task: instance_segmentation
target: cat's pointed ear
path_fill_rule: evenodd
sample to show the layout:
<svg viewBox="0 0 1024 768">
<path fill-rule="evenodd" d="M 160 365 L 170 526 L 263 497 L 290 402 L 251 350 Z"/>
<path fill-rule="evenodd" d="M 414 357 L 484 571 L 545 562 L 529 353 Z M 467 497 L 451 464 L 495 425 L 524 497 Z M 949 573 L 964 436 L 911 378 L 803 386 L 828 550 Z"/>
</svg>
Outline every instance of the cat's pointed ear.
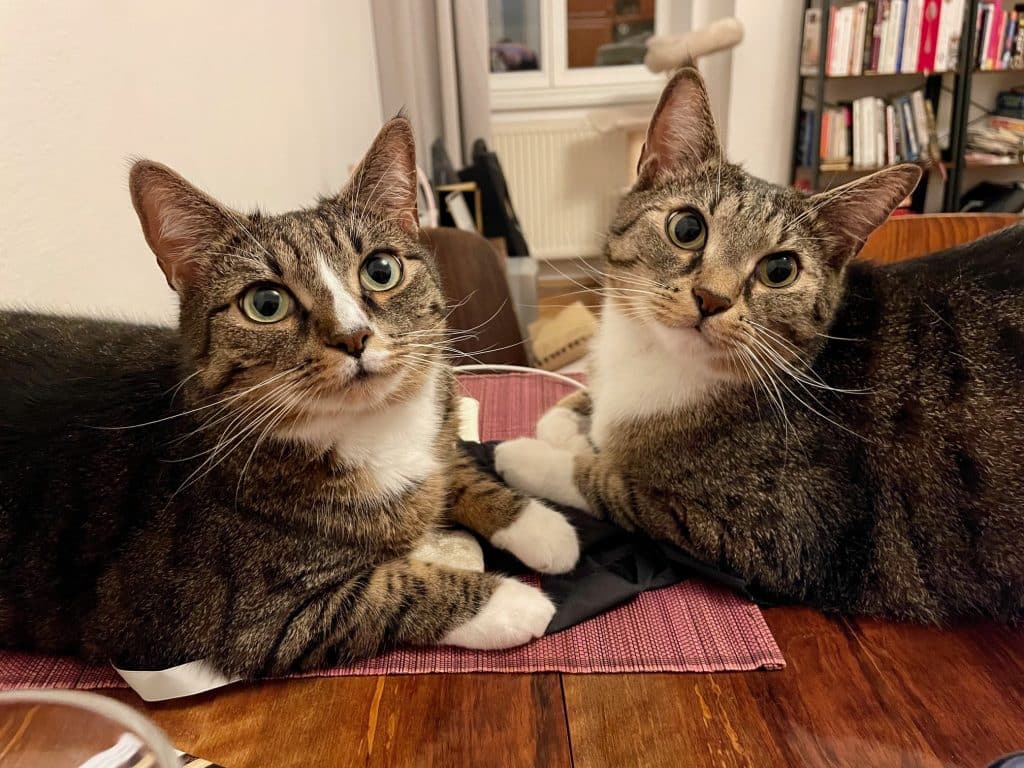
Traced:
<svg viewBox="0 0 1024 768">
<path fill-rule="evenodd" d="M 674 74 L 664 90 L 652 118 L 638 165 L 636 188 L 651 186 L 661 175 L 677 173 L 691 167 L 696 167 L 712 159 L 721 157 L 721 147 L 717 137 L 715 125 L 703 79 L 696 69 L 687 67 Z"/>
<path fill-rule="evenodd" d="M 380 211 L 413 235 L 418 231 L 417 200 L 417 176 L 414 137 L 410 122 L 401 116 L 389 120 L 379 132 L 372 145 L 338 197 L 353 207 Z"/>
<path fill-rule="evenodd" d="M 138 160 L 131 168 L 129 182 L 131 197 L 147 242 L 154 253 L 169 285 L 177 292 L 198 275 L 204 263 L 205 246 L 233 224 L 233 220 L 240 217 L 192 185 L 177 173 L 162 164 L 147 160 Z"/>
<path fill-rule="evenodd" d="M 889 167 L 831 190 L 813 196 L 808 200 L 818 220 L 824 221 L 828 230 L 837 235 L 843 240 L 843 259 L 853 257 L 866 240 L 915 189 L 922 175 L 921 168 L 913 164 L 901 164 Z"/>
</svg>

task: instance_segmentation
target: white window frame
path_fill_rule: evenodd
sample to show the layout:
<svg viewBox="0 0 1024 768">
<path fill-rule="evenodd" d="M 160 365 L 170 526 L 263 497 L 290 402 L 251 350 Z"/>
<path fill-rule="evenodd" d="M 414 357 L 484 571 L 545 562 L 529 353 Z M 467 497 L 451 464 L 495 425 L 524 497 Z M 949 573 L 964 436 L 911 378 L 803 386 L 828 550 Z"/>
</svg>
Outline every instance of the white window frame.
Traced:
<svg viewBox="0 0 1024 768">
<path fill-rule="evenodd" d="M 665 76 L 649 72 L 643 64 L 599 67 L 573 68 L 568 67 L 567 0 L 539 0 L 541 33 L 540 70 L 490 74 L 491 106 L 494 111 L 522 110 L 535 108 L 600 106 L 649 101 L 656 98 L 664 86 Z M 671 27 L 672 0 L 655 0 L 655 35 L 664 35 Z M 677 4 L 689 10 L 689 3 Z"/>
</svg>

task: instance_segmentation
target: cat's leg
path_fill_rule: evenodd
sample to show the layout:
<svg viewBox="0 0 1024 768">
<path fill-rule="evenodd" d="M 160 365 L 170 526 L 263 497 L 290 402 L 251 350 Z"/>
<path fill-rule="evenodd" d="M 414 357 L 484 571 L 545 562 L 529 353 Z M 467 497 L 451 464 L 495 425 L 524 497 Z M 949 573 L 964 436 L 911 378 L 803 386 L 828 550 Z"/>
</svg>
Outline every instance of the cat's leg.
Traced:
<svg viewBox="0 0 1024 768">
<path fill-rule="evenodd" d="M 479 468 L 473 459 L 459 452 L 452 464 L 447 508 L 450 519 L 484 536 L 495 546 L 509 552 L 532 569 L 547 573 L 563 573 L 572 570 L 579 558 L 579 544 L 576 531 L 563 515 L 538 501 L 524 496 L 499 482 Z"/>
<path fill-rule="evenodd" d="M 500 443 L 495 450 L 495 469 L 509 485 L 528 494 L 545 498 L 563 505 L 590 512 L 591 506 L 585 496 L 577 486 L 575 478 L 577 457 L 584 460 L 595 455 L 588 443 L 585 451 L 575 453 L 569 450 L 554 447 L 540 439 L 521 438 Z"/>
<path fill-rule="evenodd" d="M 372 571 L 351 577 L 335 579 L 328 574 L 289 597 L 274 614 L 276 620 L 264 621 L 244 641 L 236 640 L 232 656 L 259 648 L 262 667 L 241 669 L 229 659 L 217 666 L 246 674 L 280 674 L 323 667 L 374 656 L 395 646 L 444 644 L 479 649 L 497 649 L 518 646 L 542 635 L 556 610 L 554 604 L 539 590 L 516 580 L 488 573 L 454 569 L 405 558 L 383 564 Z"/>
</svg>

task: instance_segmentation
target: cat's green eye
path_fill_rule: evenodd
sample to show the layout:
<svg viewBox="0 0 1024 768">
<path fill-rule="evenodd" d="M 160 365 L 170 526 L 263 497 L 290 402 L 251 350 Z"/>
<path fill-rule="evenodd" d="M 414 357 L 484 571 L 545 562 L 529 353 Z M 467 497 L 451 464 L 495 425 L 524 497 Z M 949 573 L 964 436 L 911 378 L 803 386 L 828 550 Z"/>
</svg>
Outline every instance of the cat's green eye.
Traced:
<svg viewBox="0 0 1024 768">
<path fill-rule="evenodd" d="M 706 242 L 707 232 L 704 220 L 699 213 L 688 209 L 684 209 L 671 213 L 666 223 L 666 232 L 671 242 L 682 249 L 694 251 L 702 249 Z"/>
<path fill-rule="evenodd" d="M 767 255 L 759 262 L 756 268 L 757 277 L 763 284 L 771 288 L 782 288 L 794 283 L 800 271 L 799 262 L 794 254 L 786 252 Z"/>
<path fill-rule="evenodd" d="M 286 289 L 280 286 L 263 284 L 253 286 L 246 291 L 240 303 L 243 313 L 251 320 L 258 323 L 275 323 L 281 321 L 290 314 L 292 307 L 292 300 Z"/>
<path fill-rule="evenodd" d="M 401 281 L 403 274 L 402 262 L 395 256 L 389 253 L 379 252 L 367 256 L 360 266 L 359 275 L 361 283 L 367 290 L 379 292 L 392 289 Z"/>
</svg>

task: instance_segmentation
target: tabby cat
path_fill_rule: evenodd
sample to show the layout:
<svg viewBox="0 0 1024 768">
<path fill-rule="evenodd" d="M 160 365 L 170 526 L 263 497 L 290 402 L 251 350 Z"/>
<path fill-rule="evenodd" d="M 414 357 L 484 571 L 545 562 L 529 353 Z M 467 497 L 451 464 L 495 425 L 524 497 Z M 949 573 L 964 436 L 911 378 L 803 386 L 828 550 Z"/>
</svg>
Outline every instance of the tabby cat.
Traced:
<svg viewBox="0 0 1024 768">
<path fill-rule="evenodd" d="M 683 70 L 667 86 L 650 125 L 635 185 L 623 199 L 607 240 L 603 310 L 593 353 L 589 395 L 575 395 L 541 418 L 537 437 L 499 445 L 496 466 L 510 484 L 662 538 L 746 579 L 763 594 L 833 610 L 933 622 L 974 615 L 1019 620 L 1024 614 L 1024 229 L 1021 225 L 945 253 L 885 267 L 851 260 L 867 237 L 916 186 L 921 172 L 911 164 L 893 167 L 812 197 L 754 178 L 722 157 L 702 80 L 694 70 Z"/>
<path fill-rule="evenodd" d="M 467 526 L 539 571 L 569 571 L 579 555 L 575 531 L 561 515 L 481 474 L 456 445 L 455 384 L 441 356 L 446 311 L 433 256 L 418 238 L 414 149 L 409 123 L 398 117 L 385 126 L 344 191 L 312 208 L 277 216 L 232 212 L 157 162 L 139 161 L 130 172 L 131 193 L 145 236 L 180 303 L 180 330 L 22 313 L 4 313 L 0 330 L 0 644 L 75 655 L 145 670 L 203 658 L 225 672 L 243 676 L 289 672 L 370 656 L 397 644 L 448 644 L 478 648 L 513 647 L 543 633 L 555 607 L 538 589 L 495 574 L 461 570 L 417 558 L 417 546 L 450 523 Z"/>
</svg>

